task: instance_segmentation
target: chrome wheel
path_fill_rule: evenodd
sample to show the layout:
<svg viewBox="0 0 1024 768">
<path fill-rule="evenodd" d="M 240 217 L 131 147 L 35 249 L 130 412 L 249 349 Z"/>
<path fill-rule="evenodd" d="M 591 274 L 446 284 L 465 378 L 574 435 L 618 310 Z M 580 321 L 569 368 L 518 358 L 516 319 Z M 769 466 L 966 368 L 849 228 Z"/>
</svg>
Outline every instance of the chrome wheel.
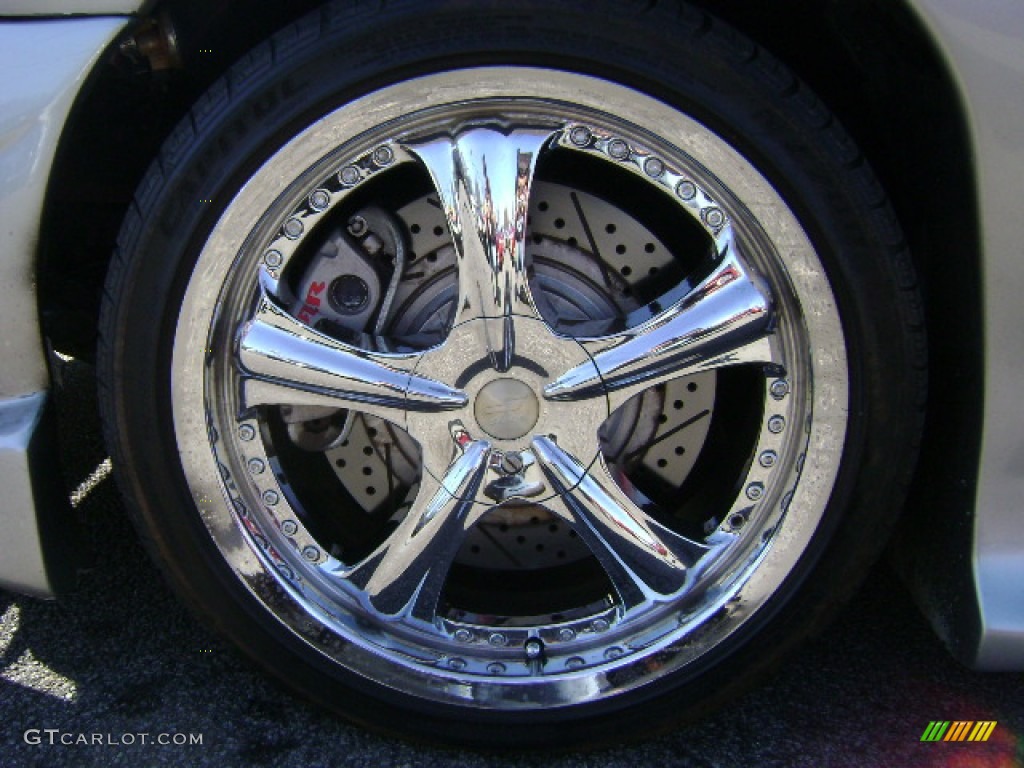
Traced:
<svg viewBox="0 0 1024 768">
<path fill-rule="evenodd" d="M 378 90 L 325 116 L 274 153 L 229 202 L 202 249 L 188 285 L 174 338 L 171 408 L 187 482 L 218 551 L 265 610 L 331 662 L 404 695 L 483 710 L 537 710 L 605 699 L 687 670 L 740 629 L 776 591 L 801 558 L 825 511 L 838 470 L 846 432 L 848 374 L 840 318 L 823 266 L 795 214 L 758 170 L 706 126 L 639 92 L 598 79 L 554 70 L 482 68 L 432 75 Z"/>
</svg>

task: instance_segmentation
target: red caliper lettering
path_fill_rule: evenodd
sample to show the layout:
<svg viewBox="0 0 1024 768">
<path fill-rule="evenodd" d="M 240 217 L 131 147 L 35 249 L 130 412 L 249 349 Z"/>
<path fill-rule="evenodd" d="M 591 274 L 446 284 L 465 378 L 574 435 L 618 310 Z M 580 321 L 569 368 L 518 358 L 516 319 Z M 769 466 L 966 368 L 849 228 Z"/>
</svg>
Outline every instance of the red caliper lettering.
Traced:
<svg viewBox="0 0 1024 768">
<path fill-rule="evenodd" d="M 298 319 L 307 324 L 312 324 L 314 319 L 319 312 L 321 301 L 319 297 L 326 288 L 326 283 L 322 282 L 315 282 L 310 285 L 303 305 L 298 314 Z"/>
</svg>

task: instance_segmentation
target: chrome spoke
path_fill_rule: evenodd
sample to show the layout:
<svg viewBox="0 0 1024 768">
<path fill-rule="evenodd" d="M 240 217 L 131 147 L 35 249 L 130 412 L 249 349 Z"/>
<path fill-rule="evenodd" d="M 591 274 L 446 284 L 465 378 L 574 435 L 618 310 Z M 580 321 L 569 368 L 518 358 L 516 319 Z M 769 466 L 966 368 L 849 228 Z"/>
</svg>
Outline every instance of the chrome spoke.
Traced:
<svg viewBox="0 0 1024 768">
<path fill-rule="evenodd" d="M 363 592 L 374 611 L 387 616 L 414 618 L 429 622 L 433 620 L 450 566 L 461 546 L 466 532 L 488 508 L 473 501 L 479 492 L 487 471 L 490 446 L 486 441 L 473 441 L 465 447 L 440 482 L 424 471 L 418 493 L 410 509 L 398 527 L 378 549 L 347 574 L 347 580 Z"/>
<path fill-rule="evenodd" d="M 239 336 L 238 357 L 243 377 L 244 407 L 249 408 L 264 404 L 345 407 L 372 414 L 391 421 L 402 421 L 406 410 L 439 411 L 462 407 L 467 401 L 466 394 L 434 380 L 410 373 L 419 359 L 417 354 L 382 354 L 356 348 L 322 334 L 295 319 L 264 294 L 252 319 L 241 327 Z"/>
<path fill-rule="evenodd" d="M 499 371 L 509 370 L 514 352 L 514 314 L 540 318 L 528 285 L 528 266 L 525 242 L 530 189 L 539 152 L 552 135 L 551 130 L 524 128 L 506 130 L 479 127 L 465 130 L 453 136 L 444 136 L 407 147 L 425 164 L 433 179 L 457 254 L 459 286 L 455 323 L 484 318 L 479 328 L 493 365 Z"/>
<path fill-rule="evenodd" d="M 741 364 L 779 364 L 779 359 L 772 342 L 774 313 L 769 292 L 734 254 L 728 253 L 712 274 L 676 303 L 642 325 L 612 336 L 579 340 L 592 356 L 594 365 L 582 365 L 570 370 L 545 387 L 545 396 L 551 399 L 575 400 L 608 394 L 613 410 L 631 397 L 656 384 L 703 371 Z"/>
<path fill-rule="evenodd" d="M 650 517 L 626 495 L 612 477 L 601 456 L 588 469 L 549 438 L 536 437 L 533 442 L 534 451 L 554 490 L 561 495 L 545 503 L 571 523 L 606 571 L 627 610 L 680 592 L 686 586 L 689 570 L 708 552 L 708 547 L 674 533 Z"/>
</svg>

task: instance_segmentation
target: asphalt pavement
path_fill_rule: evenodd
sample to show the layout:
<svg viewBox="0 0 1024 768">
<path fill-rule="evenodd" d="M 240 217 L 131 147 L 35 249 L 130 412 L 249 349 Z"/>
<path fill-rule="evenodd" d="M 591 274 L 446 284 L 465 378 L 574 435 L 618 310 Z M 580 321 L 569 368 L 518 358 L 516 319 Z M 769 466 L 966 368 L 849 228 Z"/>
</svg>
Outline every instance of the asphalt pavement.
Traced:
<svg viewBox="0 0 1024 768">
<path fill-rule="evenodd" d="M 942 647 L 891 570 L 880 564 L 837 622 L 781 668 L 771 681 L 705 720 L 657 739 L 616 749 L 577 754 L 491 755 L 420 747 L 377 736 L 340 722 L 282 691 L 205 628 L 177 603 L 137 543 L 104 462 L 91 369 L 80 363 L 65 364 L 58 392 L 62 426 L 65 481 L 83 521 L 92 563 L 74 592 L 60 602 L 44 602 L 0 591 L 0 766 L 237 766 L 489 766 L 525 768 L 631 768 L 650 765 L 689 768 L 874 768 L 1008 768 L 1024 765 L 1024 673 L 972 673 L 955 662 Z M 933 720 L 997 722 L 987 742 L 921 742 L 926 727 Z"/>
</svg>

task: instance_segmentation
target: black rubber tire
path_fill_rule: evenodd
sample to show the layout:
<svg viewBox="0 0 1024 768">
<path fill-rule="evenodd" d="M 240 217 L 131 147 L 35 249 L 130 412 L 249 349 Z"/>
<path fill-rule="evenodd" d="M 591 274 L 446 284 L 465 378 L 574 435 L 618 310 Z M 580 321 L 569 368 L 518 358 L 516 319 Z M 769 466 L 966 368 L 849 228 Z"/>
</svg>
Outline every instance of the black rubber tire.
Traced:
<svg viewBox="0 0 1024 768">
<path fill-rule="evenodd" d="M 717 20 L 683 3 L 594 0 L 404 0 L 382 4 L 343 0 L 326 6 L 258 45 L 207 92 L 172 133 L 138 190 L 120 234 L 106 285 L 100 332 L 99 370 L 105 431 L 120 486 L 147 548 L 178 592 L 197 613 L 285 684 L 353 722 L 408 737 L 491 748 L 570 747 L 637 738 L 706 713 L 755 681 L 826 620 L 857 585 L 879 553 L 900 510 L 916 457 L 925 397 L 925 343 L 922 316 L 911 262 L 886 197 L 853 142 L 812 93 L 776 60 Z M 725 645 L 714 650 L 698 670 L 603 702 L 565 709 L 506 714 L 437 705 L 406 698 L 325 661 L 265 614 L 225 565 L 201 521 L 181 470 L 170 410 L 170 348 L 181 299 L 197 254 L 219 214 L 261 161 L 316 118 L 364 93 L 411 76 L 468 65 L 528 64 L 596 75 L 650 94 L 703 122 L 739 149 L 779 190 L 812 238 L 834 287 L 849 348 L 852 393 L 849 428 L 839 479 L 824 519 L 804 556 L 772 600 Z"/>
</svg>

